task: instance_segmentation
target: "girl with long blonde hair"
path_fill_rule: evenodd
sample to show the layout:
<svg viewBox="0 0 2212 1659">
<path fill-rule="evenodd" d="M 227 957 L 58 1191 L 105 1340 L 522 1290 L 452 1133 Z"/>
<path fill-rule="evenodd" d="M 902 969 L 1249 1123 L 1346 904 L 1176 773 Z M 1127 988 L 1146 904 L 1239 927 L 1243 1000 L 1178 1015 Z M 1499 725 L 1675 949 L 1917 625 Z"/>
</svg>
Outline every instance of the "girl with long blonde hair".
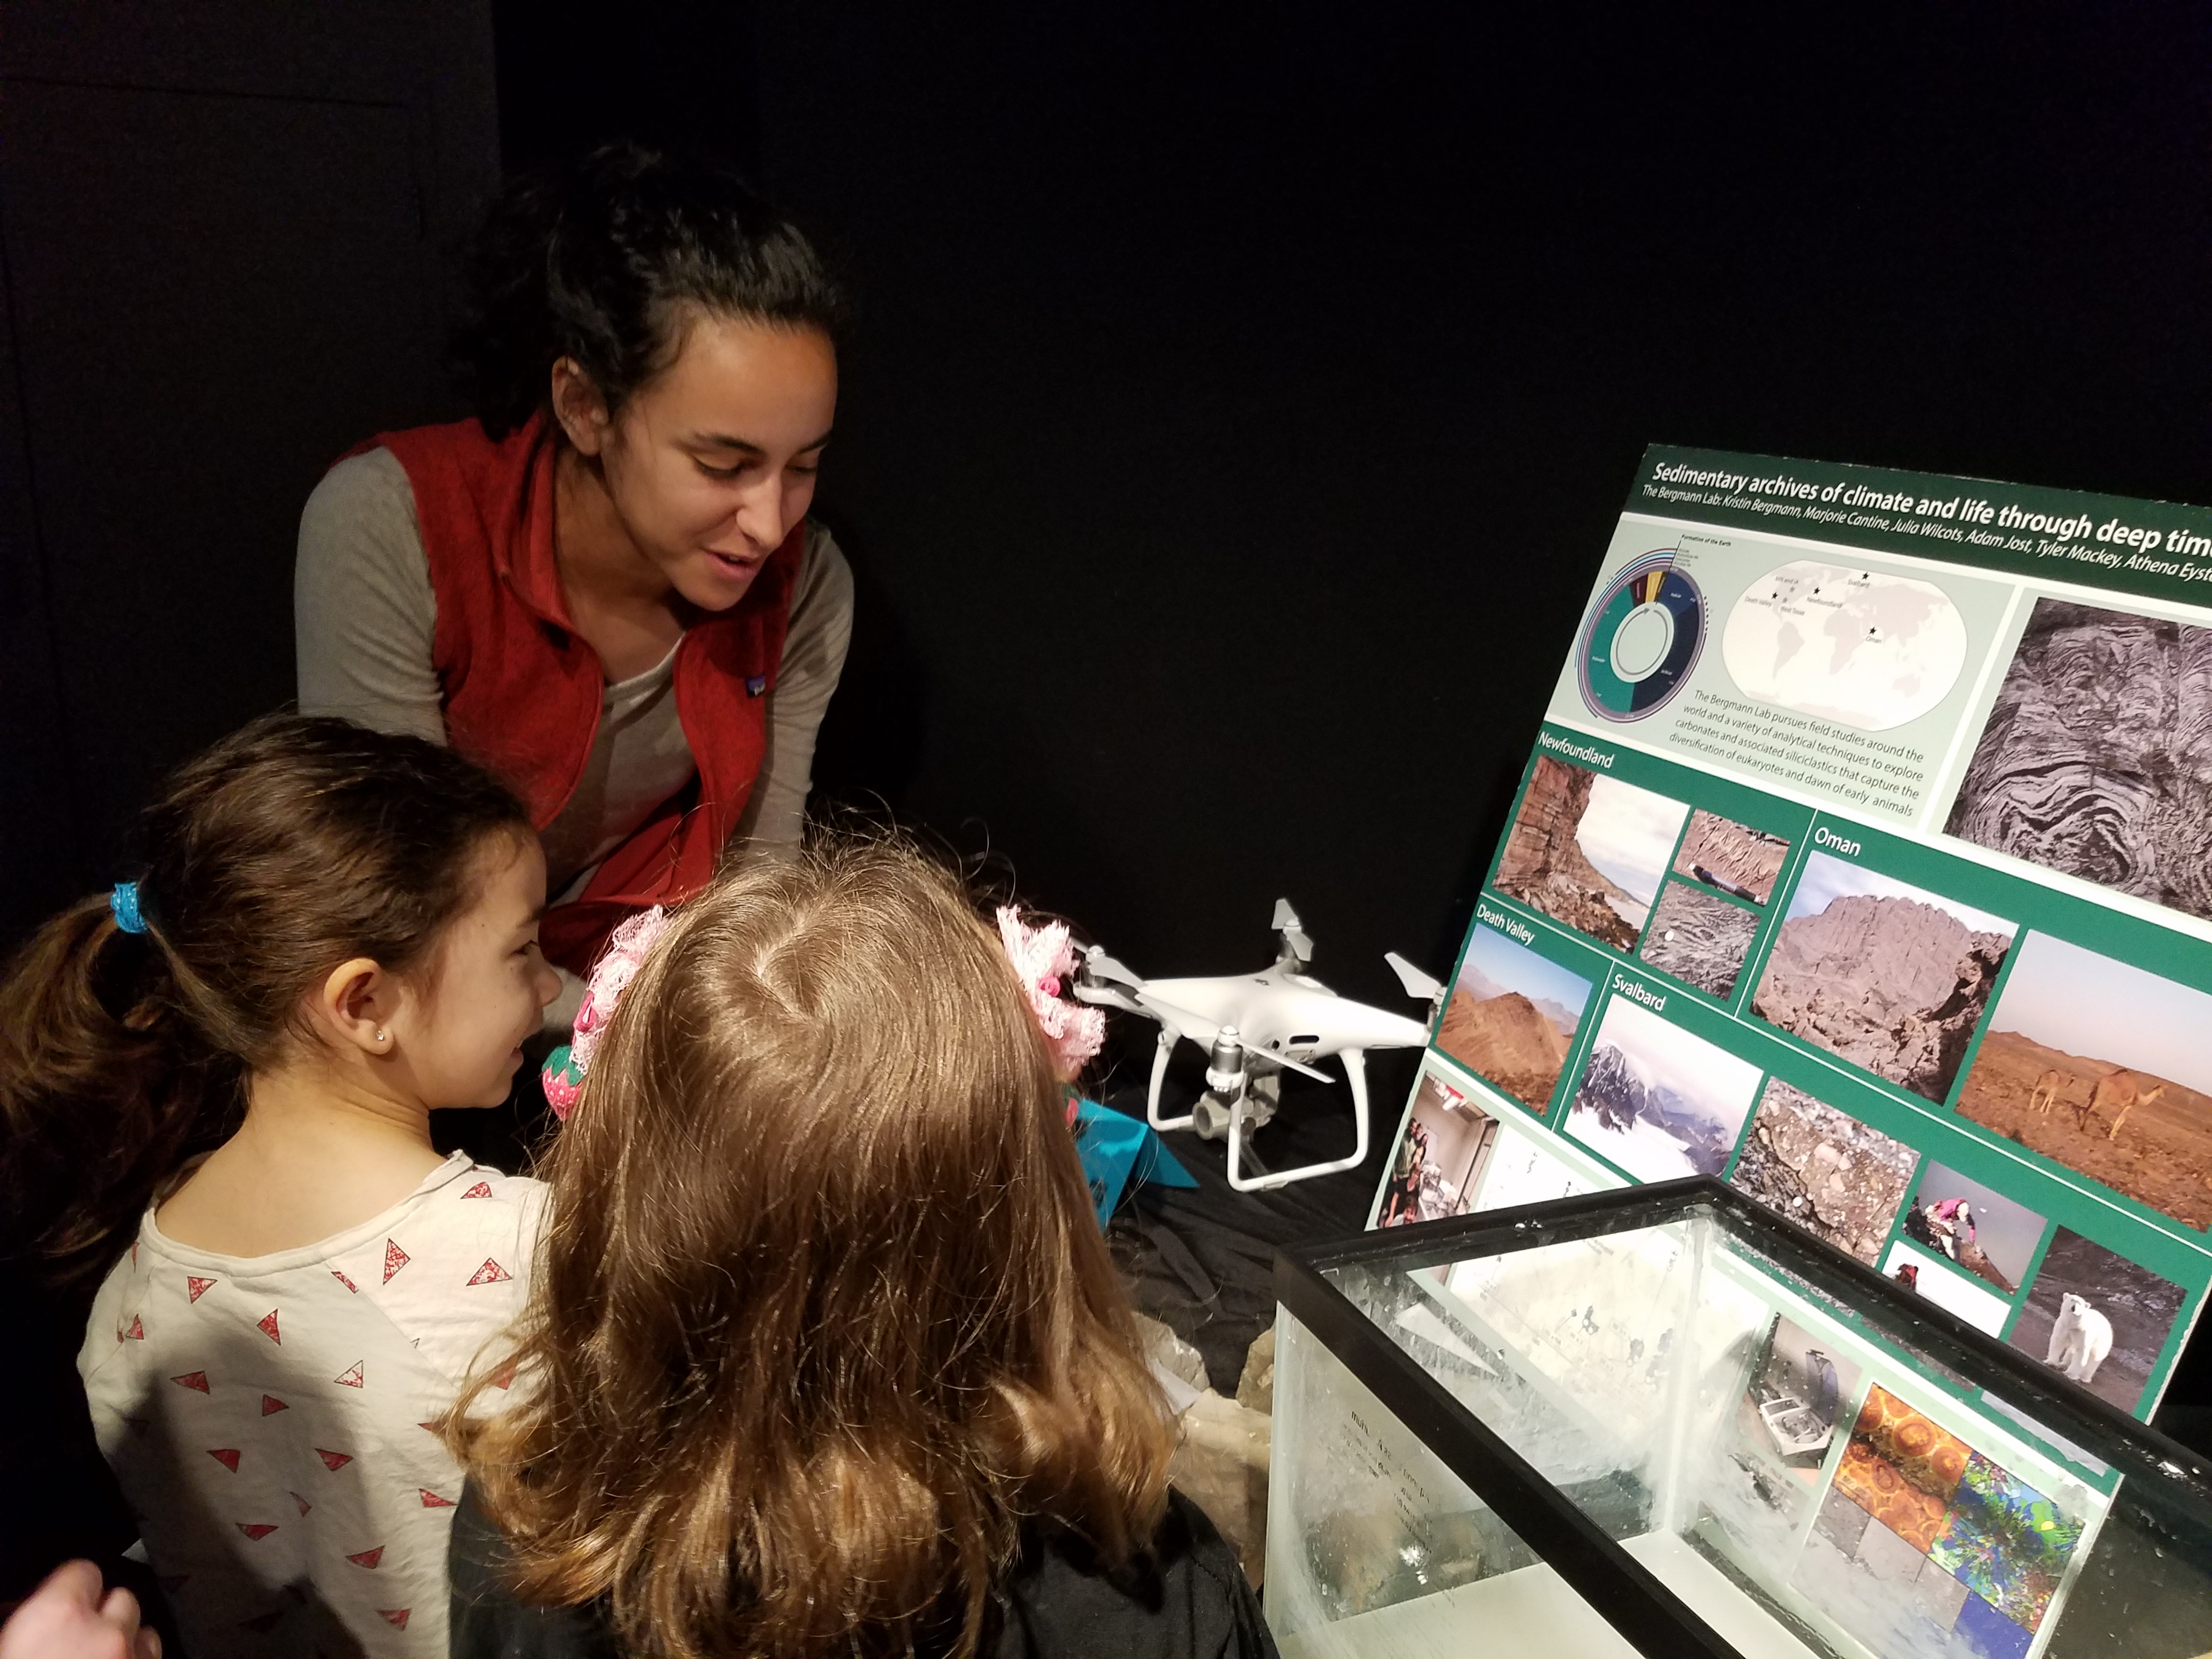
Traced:
<svg viewBox="0 0 2212 1659">
<path fill-rule="evenodd" d="M 1273 1654 L 1255 1601 L 1227 1545 L 1165 1479 L 1171 1437 L 1068 1136 L 1060 1074 L 1008 956 L 954 878 L 908 850 L 867 845 L 730 872 L 677 913 L 631 978 L 593 1053 L 577 1105 L 542 1172 L 551 1189 L 538 1279 L 512 1355 L 477 1382 L 513 1377 L 502 1415 L 456 1412 L 450 1431 L 471 1476 L 454 1540 L 454 1655 L 1160 1654 Z"/>
</svg>

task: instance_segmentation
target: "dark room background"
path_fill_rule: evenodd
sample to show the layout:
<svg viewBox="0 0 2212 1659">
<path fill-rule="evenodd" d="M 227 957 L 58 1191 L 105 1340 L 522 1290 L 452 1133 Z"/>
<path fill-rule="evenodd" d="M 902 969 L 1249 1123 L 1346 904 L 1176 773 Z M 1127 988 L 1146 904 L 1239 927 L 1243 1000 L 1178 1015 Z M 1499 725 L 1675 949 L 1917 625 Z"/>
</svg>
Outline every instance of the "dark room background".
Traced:
<svg viewBox="0 0 2212 1659">
<path fill-rule="evenodd" d="M 164 771 L 199 744 L 291 695 L 289 571 L 299 507 L 323 466 L 377 429 L 457 414 L 439 369 L 454 242 L 500 165 L 553 159 L 618 131 L 682 138 L 738 156 L 815 226 L 854 275 L 862 311 L 819 503 L 859 574 L 858 633 L 817 768 L 826 799 L 868 805 L 1008 864 L 1023 890 L 1149 973 L 1214 972 L 1265 959 L 1273 899 L 1294 897 L 1337 988 L 1400 1006 L 1384 949 L 1446 969 L 1637 458 L 1655 440 L 2212 501 L 2212 15 L 2200 7 L 1867 7 L 1808 12 L 1279 3 L 1237 10 L 1075 0 L 1048 7 L 400 0 L 345 8 L 11 0 L 1 45 L 0 642 L 7 653 L 4 931 L 126 873 L 128 818 Z"/>
</svg>

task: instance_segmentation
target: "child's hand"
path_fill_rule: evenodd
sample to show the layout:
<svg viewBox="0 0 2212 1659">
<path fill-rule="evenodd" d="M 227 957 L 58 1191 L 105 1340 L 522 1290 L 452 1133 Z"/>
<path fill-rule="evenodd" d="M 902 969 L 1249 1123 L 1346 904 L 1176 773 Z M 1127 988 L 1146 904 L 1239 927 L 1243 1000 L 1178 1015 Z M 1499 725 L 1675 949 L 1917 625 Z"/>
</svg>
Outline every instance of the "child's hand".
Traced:
<svg viewBox="0 0 2212 1659">
<path fill-rule="evenodd" d="M 119 1587 L 101 1596 L 103 1581 L 99 1569 L 89 1561 L 74 1560 L 56 1570 L 0 1628 L 0 1659 L 160 1659 L 162 1646 L 156 1631 L 141 1627 L 139 1607 L 131 1592 Z"/>
</svg>

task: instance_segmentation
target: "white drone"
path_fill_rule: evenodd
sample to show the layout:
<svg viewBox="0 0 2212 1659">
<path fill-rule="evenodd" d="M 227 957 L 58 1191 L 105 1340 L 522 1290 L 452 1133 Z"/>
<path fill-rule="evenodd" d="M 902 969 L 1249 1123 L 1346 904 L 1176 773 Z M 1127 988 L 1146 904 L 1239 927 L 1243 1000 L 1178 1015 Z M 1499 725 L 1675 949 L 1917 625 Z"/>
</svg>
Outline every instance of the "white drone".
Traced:
<svg viewBox="0 0 2212 1659">
<path fill-rule="evenodd" d="M 1158 1131 L 1192 1127 L 1204 1139 L 1228 1138 L 1228 1180 L 1237 1191 L 1263 1190 L 1358 1166 L 1365 1160 L 1370 1143 L 1370 1110 L 1364 1060 L 1369 1048 L 1425 1046 L 1428 1026 L 1406 1017 L 1343 999 L 1306 973 L 1315 949 L 1288 900 L 1279 900 L 1273 918 L 1281 944 L 1274 963 L 1262 972 L 1206 978 L 1143 980 L 1096 945 L 1088 947 L 1071 988 L 1079 1000 L 1145 1015 L 1161 1024 L 1147 1100 L 1147 1121 Z M 1311 1063 L 1331 1055 L 1340 1056 L 1355 1109 L 1358 1142 L 1346 1158 L 1247 1178 L 1241 1170 L 1244 1137 L 1271 1120 L 1279 1104 L 1281 1071 L 1294 1071 L 1327 1083 L 1334 1080 Z M 1188 1115 L 1163 1119 L 1159 1097 L 1170 1057 L 1178 1040 L 1189 1040 L 1208 1053 L 1207 1090 Z M 1410 997 L 1428 1000 L 1432 1020 L 1444 988 L 1395 951 L 1385 956 Z"/>
</svg>

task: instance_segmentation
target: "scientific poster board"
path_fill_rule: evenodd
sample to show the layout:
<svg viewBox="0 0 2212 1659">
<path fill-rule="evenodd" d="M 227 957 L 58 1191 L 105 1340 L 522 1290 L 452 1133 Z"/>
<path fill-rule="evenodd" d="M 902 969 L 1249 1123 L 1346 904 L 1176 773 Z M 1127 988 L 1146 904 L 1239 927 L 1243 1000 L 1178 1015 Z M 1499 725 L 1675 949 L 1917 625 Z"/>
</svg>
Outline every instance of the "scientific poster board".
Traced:
<svg viewBox="0 0 2212 1659">
<path fill-rule="evenodd" d="M 2149 1417 L 2212 1283 L 2212 510 L 1846 465 L 1653 447 L 1641 462 L 1494 859 L 1372 1214 L 1381 1225 L 1642 1181 L 1709 1173 L 2139 1417 Z"/>
</svg>

